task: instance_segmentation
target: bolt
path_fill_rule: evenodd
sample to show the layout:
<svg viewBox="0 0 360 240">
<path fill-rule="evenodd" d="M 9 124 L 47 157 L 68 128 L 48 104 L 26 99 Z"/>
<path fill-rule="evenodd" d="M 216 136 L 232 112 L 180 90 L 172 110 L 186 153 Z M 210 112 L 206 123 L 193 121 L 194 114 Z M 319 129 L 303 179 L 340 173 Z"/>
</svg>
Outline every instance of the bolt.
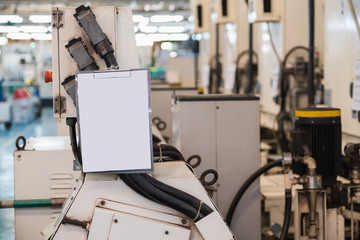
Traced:
<svg viewBox="0 0 360 240">
<path fill-rule="evenodd" d="M 103 199 L 100 203 L 102 206 L 105 205 L 105 201 Z"/>
<path fill-rule="evenodd" d="M 52 27 L 56 27 L 56 24 L 52 24 Z"/>
<path fill-rule="evenodd" d="M 62 22 L 59 26 L 60 28 L 64 26 L 63 25 Z"/>
<path fill-rule="evenodd" d="M 17 160 L 20 161 L 21 160 L 21 156 L 20 153 L 17 157 Z"/>
<path fill-rule="evenodd" d="M 216 109 L 219 109 L 219 106 L 216 106 Z"/>
<path fill-rule="evenodd" d="M 181 220 L 182 224 L 187 224 L 187 220 L 185 219 L 183 219 Z"/>
<path fill-rule="evenodd" d="M 52 15 L 55 16 L 56 14 L 56 12 L 52 12 Z"/>
<path fill-rule="evenodd" d="M 165 234 L 168 235 L 169 235 L 169 231 L 165 231 Z"/>
<path fill-rule="evenodd" d="M 76 190 L 76 187 L 74 187 L 73 190 Z"/>
<path fill-rule="evenodd" d="M 116 219 L 114 219 L 114 223 L 118 223 L 118 220 Z"/>
<path fill-rule="evenodd" d="M 75 199 L 73 198 L 75 197 L 71 197 L 71 200 Z"/>
<path fill-rule="evenodd" d="M 61 112 L 64 113 L 67 111 L 64 109 L 62 109 Z"/>
<path fill-rule="evenodd" d="M 59 12 L 59 15 L 62 16 L 63 14 L 63 12 Z"/>
<path fill-rule="evenodd" d="M 54 101 L 57 102 L 58 100 L 58 98 L 55 98 Z"/>
<path fill-rule="evenodd" d="M 57 113 L 58 113 L 58 110 L 56 108 L 54 112 Z"/>
</svg>

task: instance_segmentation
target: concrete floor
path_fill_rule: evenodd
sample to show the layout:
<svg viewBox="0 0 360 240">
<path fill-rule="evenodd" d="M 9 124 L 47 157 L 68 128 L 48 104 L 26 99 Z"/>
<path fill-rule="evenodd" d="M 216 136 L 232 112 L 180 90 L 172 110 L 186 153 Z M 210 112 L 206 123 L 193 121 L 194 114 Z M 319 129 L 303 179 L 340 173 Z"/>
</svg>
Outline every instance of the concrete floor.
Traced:
<svg viewBox="0 0 360 240">
<path fill-rule="evenodd" d="M 23 136 L 27 139 L 34 136 L 56 136 L 56 120 L 52 114 L 52 108 L 44 108 L 42 111 L 42 117 L 29 124 L 18 124 L 14 125 L 7 131 L 3 125 L 0 125 L 0 200 L 14 200 L 14 186 L 13 153 L 16 148 L 15 143 L 18 136 Z M 0 240 L 10 240 L 15 239 L 14 220 L 14 209 L 0 209 Z"/>
</svg>

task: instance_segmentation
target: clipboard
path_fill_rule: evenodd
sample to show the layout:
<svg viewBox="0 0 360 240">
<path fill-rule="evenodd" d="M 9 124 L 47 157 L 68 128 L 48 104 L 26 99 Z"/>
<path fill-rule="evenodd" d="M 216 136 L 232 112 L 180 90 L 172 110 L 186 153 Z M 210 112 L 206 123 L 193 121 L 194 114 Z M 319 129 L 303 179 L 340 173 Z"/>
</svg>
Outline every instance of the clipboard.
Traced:
<svg viewBox="0 0 360 240">
<path fill-rule="evenodd" d="M 150 72 L 148 69 L 134 69 L 136 70 L 104 71 L 84 71 L 76 73 L 77 112 L 79 131 L 79 142 L 83 164 L 83 172 L 88 173 L 100 172 L 115 173 L 144 173 L 153 171 L 152 133 L 151 123 Z"/>
</svg>

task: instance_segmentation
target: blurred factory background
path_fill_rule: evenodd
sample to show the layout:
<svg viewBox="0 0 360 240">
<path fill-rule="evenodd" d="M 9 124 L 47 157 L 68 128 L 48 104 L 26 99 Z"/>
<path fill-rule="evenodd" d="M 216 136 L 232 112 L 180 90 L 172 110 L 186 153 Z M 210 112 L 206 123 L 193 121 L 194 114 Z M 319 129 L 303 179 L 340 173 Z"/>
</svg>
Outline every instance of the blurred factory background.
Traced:
<svg viewBox="0 0 360 240">
<path fill-rule="evenodd" d="M 331 240 L 360 239 L 359 161 L 360 125 L 360 2 L 356 0 L 218 0 L 117 1 L 107 0 L 100 1 L 0 0 L 0 201 L 17 201 L 26 187 L 17 187 L 27 176 L 13 172 L 19 162 L 19 136 L 24 136 L 24 143 L 33 136 L 28 144 L 36 150 L 36 137 L 69 136 L 67 121 L 77 115 L 76 97 L 71 96 L 70 83 L 63 80 L 82 69 L 70 49 L 71 39 L 77 37 L 78 25 L 73 26 L 74 17 L 66 11 L 81 5 L 93 8 L 97 20 L 112 43 L 120 69 L 138 68 L 149 69 L 151 82 L 151 109 L 153 130 L 159 133 L 161 142 L 174 145 L 188 159 L 198 153 L 204 161 L 194 172 L 199 176 L 209 168 L 216 170 L 220 181 L 214 185 L 212 200 L 238 239 L 327 239 Z M 0 239 L 26 239 L 27 233 L 16 229 L 16 224 L 28 224 L 27 213 L 17 212 L 12 208 L 0 209 Z M 277 168 L 259 181 L 253 179 L 254 183 L 242 200 L 244 205 L 239 204 L 241 196 L 237 199 L 236 192 L 259 167 L 275 163 Z M 293 206 L 284 210 L 284 187 L 291 200 L 291 183 L 301 185 L 306 193 L 292 191 Z M 308 172 L 295 164 L 310 156 L 315 159 L 315 168 L 306 161 Z M 115 17 L 98 14 L 108 11 L 104 6 L 115 6 Z M 101 60 L 89 46 L 95 47 L 87 42 L 90 59 Z M 121 12 L 122 7 L 128 7 L 132 12 L 132 21 L 127 21 L 128 11 Z M 318 194 L 314 199 L 320 199 L 310 207 L 310 192 Z M 42 172 L 42 164 L 36 163 L 33 172 Z M 291 178 L 290 189 L 284 182 L 284 175 Z M 101 63 L 97 69 L 117 69 Z M 47 212 L 41 220 L 47 223 L 51 214 Z M 304 174 L 305 178 L 293 178 L 292 171 L 300 176 Z M 285 156 L 292 152 L 292 162 Z M 41 239 L 30 234 L 28 239 Z M 192 237 L 178 239 L 207 239 Z M 82 40 L 89 41 L 82 32 Z M 133 34 L 136 46 L 132 48 Z M 67 143 L 66 155 L 71 149 Z M 279 157 L 285 165 L 280 167 Z M 322 176 L 318 182 L 314 176 Z M 28 189 L 37 187 L 29 184 Z M 42 145 L 48 140 L 40 140 Z"/>
</svg>

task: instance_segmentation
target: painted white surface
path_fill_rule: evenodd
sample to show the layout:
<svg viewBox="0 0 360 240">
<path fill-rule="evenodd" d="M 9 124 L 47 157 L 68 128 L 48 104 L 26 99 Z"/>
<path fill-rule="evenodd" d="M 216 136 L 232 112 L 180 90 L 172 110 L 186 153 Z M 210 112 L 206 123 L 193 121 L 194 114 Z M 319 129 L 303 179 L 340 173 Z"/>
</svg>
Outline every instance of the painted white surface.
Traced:
<svg viewBox="0 0 360 240">
<path fill-rule="evenodd" d="M 122 171 L 127 170 L 135 170 L 152 171 L 152 152 L 150 94 L 150 89 L 149 69 L 143 70 L 119 71 L 112 71 L 84 73 L 79 72 L 76 76 L 77 80 L 77 98 L 80 144 L 84 172 Z"/>
<path fill-rule="evenodd" d="M 360 58 L 360 39 L 348 5 L 348 1 L 344 1 L 344 13 L 341 12 L 341 0 L 325 0 L 325 24 L 324 28 L 325 50 L 325 59 L 324 63 L 326 88 L 332 90 L 332 106 L 340 108 L 342 116 L 342 131 L 348 135 L 352 135 L 360 137 L 360 124 L 357 119 L 352 119 L 352 100 L 350 97 L 350 83 L 354 80 L 355 66 L 355 60 Z"/>
<path fill-rule="evenodd" d="M 282 2 L 282 15 L 280 23 L 269 23 L 270 30 L 276 50 L 277 50 L 281 59 L 283 59 L 286 53 L 292 48 L 298 45 L 308 47 L 308 5 L 307 1 L 287 0 Z M 279 107 L 273 100 L 271 83 L 277 71 L 279 62 L 277 59 L 271 46 L 270 40 L 266 23 L 257 23 L 258 27 L 258 35 L 257 39 L 259 59 L 259 80 L 261 84 L 261 94 L 260 101 L 262 114 L 266 119 L 265 123 L 269 127 L 273 128 L 275 126 L 272 121 L 274 116 L 279 112 Z M 324 50 L 323 44 L 324 38 L 323 34 L 324 14 L 323 0 L 315 1 L 315 46 L 320 54 L 320 64 L 322 64 L 324 57 Z M 304 52 L 304 56 L 306 57 L 308 53 Z"/>
</svg>

